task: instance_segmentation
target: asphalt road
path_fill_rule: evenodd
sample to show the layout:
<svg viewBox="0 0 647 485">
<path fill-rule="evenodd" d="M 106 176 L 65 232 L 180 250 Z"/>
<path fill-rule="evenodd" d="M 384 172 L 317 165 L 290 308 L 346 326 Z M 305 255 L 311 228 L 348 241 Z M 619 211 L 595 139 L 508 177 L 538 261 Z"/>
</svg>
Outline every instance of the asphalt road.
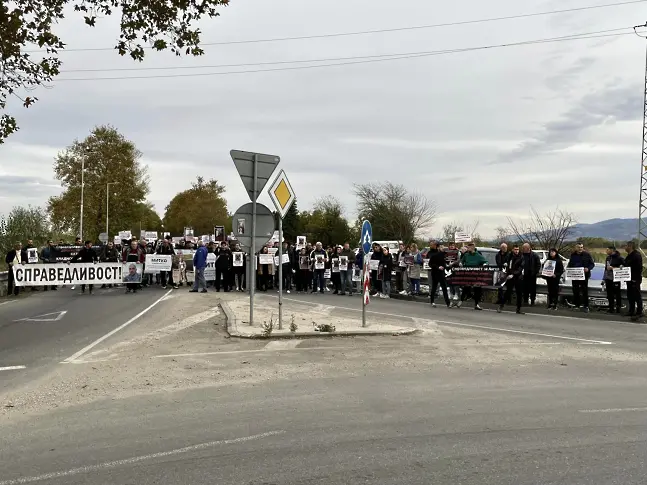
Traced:
<svg viewBox="0 0 647 485">
<path fill-rule="evenodd" d="M 127 321 L 149 306 L 164 295 L 165 291 L 158 287 L 147 288 L 136 294 L 125 294 L 122 288 L 100 290 L 96 289 L 93 295 L 81 294 L 78 285 L 74 291 L 69 288 L 60 288 L 56 291 L 36 292 L 26 297 L 0 302 L 0 392 L 49 371 L 65 359 Z M 17 366 L 26 368 L 2 370 L 3 368 Z"/>
<path fill-rule="evenodd" d="M 52 485 L 177 484 L 235 484 L 262 485 L 343 484 L 536 485 L 644 484 L 647 473 L 646 457 L 647 417 L 647 390 L 643 369 L 627 368 L 624 379 L 602 374 L 600 368 L 583 365 L 578 367 L 537 369 L 519 374 L 500 369 L 495 376 L 474 371 L 380 372 L 356 378 L 322 378 L 279 381 L 265 384 L 205 389 L 104 402 L 21 420 L 2 426 L 0 447 L 3 451 L 0 485 L 43 483 Z"/>
</svg>

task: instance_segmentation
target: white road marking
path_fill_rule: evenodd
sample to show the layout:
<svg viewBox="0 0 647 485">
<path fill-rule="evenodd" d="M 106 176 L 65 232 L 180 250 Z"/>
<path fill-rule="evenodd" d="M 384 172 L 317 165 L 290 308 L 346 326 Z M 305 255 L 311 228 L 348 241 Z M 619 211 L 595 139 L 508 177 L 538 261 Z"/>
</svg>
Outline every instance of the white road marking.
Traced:
<svg viewBox="0 0 647 485">
<path fill-rule="evenodd" d="M 93 465 L 89 465 L 58 472 L 49 473 L 30 477 L 26 477 L 10 480 L 0 481 L 0 485 L 18 485 L 72 476 L 82 474 L 112 469 L 123 466 L 131 465 L 145 461 L 196 451 L 223 445 L 236 444 L 260 439 L 285 433 L 283 430 L 279 430 L 238 438 L 214 441 L 185 447 L 173 450 L 145 455 Z"/>
<path fill-rule="evenodd" d="M 293 349 L 297 347 L 302 341 L 296 340 L 275 340 L 269 342 L 263 349 L 268 351 L 272 351 Z"/>
<path fill-rule="evenodd" d="M 628 412 L 632 412 L 647 411 L 647 407 L 637 407 L 633 408 L 619 408 L 597 409 L 592 409 L 578 410 L 578 412 L 583 413 L 609 413 Z"/>
<path fill-rule="evenodd" d="M 7 300 L 9 301 L 0 302 L 0 306 L 16 302 L 18 300 Z"/>
<path fill-rule="evenodd" d="M 262 349 L 227 351 L 202 352 L 160 355 L 152 356 L 155 358 L 169 358 L 182 357 L 205 356 L 228 354 L 262 353 L 266 353 L 269 351 L 265 348 Z M 280 349 L 280 351 L 301 351 L 324 350 L 357 350 L 350 347 L 344 347 L 338 346 L 336 347 L 309 347 L 299 348 L 301 347 Z M 376 349 L 381 347 L 375 346 Z M 278 352 L 278 349 L 273 350 Z M 365 349 L 369 347 L 364 347 Z"/>
<path fill-rule="evenodd" d="M 24 321 L 45 322 L 50 322 L 57 321 L 61 320 L 68 311 L 59 311 L 57 312 L 53 312 L 32 317 L 22 318 L 23 319 L 14 320 L 14 322 Z M 46 316 L 48 318 L 42 318 Z"/>
<path fill-rule="evenodd" d="M 446 321 L 436 320 L 429 320 L 436 323 L 484 329 L 489 330 L 493 330 L 510 333 L 538 336 L 561 339 L 585 343 L 603 345 L 612 345 L 614 344 L 611 342 L 555 335 L 531 332 L 480 325 Z M 415 322 L 417 317 L 380 312 L 371 311 L 367 310 L 366 313 L 401 318 L 408 318 Z M 361 309 L 336 306 L 334 308 L 350 311 L 361 312 Z M 303 303 L 309 303 L 309 300 L 300 300 L 287 298 L 283 298 L 283 300 L 300 302 Z M 268 295 L 269 297 L 278 298 L 273 296 Z"/>
<path fill-rule="evenodd" d="M 166 294 L 154 302 L 149 306 L 136 315 L 132 318 L 123 324 L 93 342 L 76 353 L 70 357 L 60 363 L 69 363 L 76 360 L 83 355 L 102 342 L 116 333 L 129 325 L 138 319 L 149 311 L 159 303 L 163 300 L 163 298 L 174 290 L 169 290 Z"/>
<path fill-rule="evenodd" d="M 16 366 L 12 366 L 0 367 L 0 371 L 17 370 L 24 369 L 27 367 L 23 365 L 18 365 Z"/>
</svg>

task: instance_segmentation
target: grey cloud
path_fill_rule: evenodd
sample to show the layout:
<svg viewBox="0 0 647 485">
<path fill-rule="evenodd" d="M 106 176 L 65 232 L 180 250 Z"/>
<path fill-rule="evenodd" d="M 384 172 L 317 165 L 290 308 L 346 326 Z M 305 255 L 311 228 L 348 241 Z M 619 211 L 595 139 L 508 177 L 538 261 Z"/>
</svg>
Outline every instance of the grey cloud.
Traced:
<svg viewBox="0 0 647 485">
<path fill-rule="evenodd" d="M 585 96 L 578 101 L 558 119 L 545 123 L 541 132 L 536 134 L 533 139 L 525 141 L 512 151 L 502 153 L 494 160 L 488 164 L 492 165 L 513 162 L 566 148 L 580 142 L 586 131 L 592 128 L 621 121 L 629 121 L 641 119 L 642 114 L 641 89 L 633 84 L 626 86 L 607 88 Z"/>
<path fill-rule="evenodd" d="M 545 84 L 549 89 L 563 93 L 568 90 L 570 91 L 578 76 L 594 65 L 596 61 L 594 57 L 582 57 L 577 60 L 567 68 L 561 71 L 549 76 L 545 80 Z"/>
</svg>

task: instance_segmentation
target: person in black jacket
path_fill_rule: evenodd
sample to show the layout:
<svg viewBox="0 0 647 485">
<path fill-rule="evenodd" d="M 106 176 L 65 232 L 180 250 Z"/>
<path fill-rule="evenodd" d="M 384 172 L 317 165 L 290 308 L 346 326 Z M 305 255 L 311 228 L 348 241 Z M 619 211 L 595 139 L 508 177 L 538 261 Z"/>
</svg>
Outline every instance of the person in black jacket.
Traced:
<svg viewBox="0 0 647 485">
<path fill-rule="evenodd" d="M 561 277 L 564 272 L 564 266 L 560 256 L 555 248 L 551 248 L 546 261 L 555 261 L 554 265 L 555 265 L 553 276 L 541 276 L 546 280 L 548 293 L 547 302 L 547 308 L 550 310 L 557 310 L 557 306 L 559 302 L 559 284 Z M 544 265 L 546 265 L 545 261 Z"/>
<path fill-rule="evenodd" d="M 220 247 L 215 250 L 215 254 L 217 258 L 215 264 L 215 283 L 216 291 L 219 292 L 222 284 L 224 292 L 229 292 L 231 279 L 230 276 L 230 269 L 233 264 L 233 255 L 226 242 L 222 240 Z"/>
<path fill-rule="evenodd" d="M 629 313 L 626 315 L 631 317 L 632 321 L 636 321 L 643 317 L 643 305 L 641 292 L 641 288 L 643 264 L 642 257 L 639 251 L 636 250 L 636 244 L 631 241 L 626 244 L 625 249 L 628 254 L 623 264 L 631 269 L 631 281 L 627 281 L 627 295 L 629 307 Z"/>
<path fill-rule="evenodd" d="M 382 292 L 379 297 L 387 299 L 390 298 L 391 288 L 391 282 L 394 262 L 388 246 L 384 246 L 382 249 L 382 258 L 381 262 L 382 270 Z"/>
<path fill-rule="evenodd" d="M 371 296 L 374 296 L 382 293 L 382 281 L 378 279 L 378 269 L 372 269 L 370 275 L 372 289 Z M 377 261 L 377 263 L 369 263 L 377 266 L 373 266 L 379 268 L 383 255 L 382 249 L 380 245 L 374 242 L 373 247 L 373 252 L 370 257 L 370 261 Z"/>
<path fill-rule="evenodd" d="M 498 270 L 501 275 L 504 271 L 507 275 L 508 265 L 512 255 L 508 250 L 508 247 L 506 243 L 502 243 L 500 246 L 500 251 L 496 255 L 495 259 Z M 505 291 L 504 292 L 505 284 L 500 284 L 498 291 L 498 303 L 511 303 L 508 301 L 504 301 Z"/>
<path fill-rule="evenodd" d="M 575 306 L 581 308 L 582 312 L 589 313 L 588 282 L 591 276 L 591 272 L 595 267 L 595 263 L 590 253 L 584 250 L 582 242 L 575 245 L 575 250 L 571 255 L 567 267 L 570 268 L 583 268 L 585 280 L 572 280 L 572 287 Z"/>
<path fill-rule="evenodd" d="M 172 242 L 172 236 L 168 235 L 157 249 L 156 254 L 162 255 L 166 255 L 175 256 L 175 251 Z M 170 271 L 161 271 L 160 274 L 161 280 L 161 284 L 163 289 L 167 289 L 167 281 L 174 289 L 178 289 L 178 285 L 174 283 L 173 276 L 173 270 L 172 267 Z"/>
<path fill-rule="evenodd" d="M 430 302 L 435 309 L 435 298 L 439 284 L 440 285 L 447 308 L 451 308 L 451 303 L 448 295 L 448 291 L 445 273 L 445 268 L 446 264 L 445 259 L 446 253 L 440 249 L 437 241 L 430 241 L 430 249 L 427 255 L 429 263 L 431 279 Z"/>
<path fill-rule="evenodd" d="M 523 272 L 524 258 L 520 252 L 519 248 L 516 244 L 512 249 L 512 253 L 508 262 L 507 279 L 505 283 L 506 290 L 503 298 L 499 300 L 499 306 L 496 312 L 501 313 L 504 308 L 505 301 L 509 301 L 513 290 L 515 291 L 516 297 L 516 314 L 524 314 L 521 310 L 523 299 L 523 282 L 524 276 Z"/>
<path fill-rule="evenodd" d="M 119 260 L 119 254 L 118 250 L 114 246 L 113 241 L 109 241 L 104 247 L 99 258 L 101 262 L 108 262 L 117 263 Z M 101 289 L 105 288 L 107 286 L 104 284 L 102 284 Z M 114 286 L 111 284 L 107 285 L 111 288 Z"/>
<path fill-rule="evenodd" d="M 541 261 L 538 255 L 531 250 L 530 244 L 524 243 L 522 247 L 523 267 L 523 300 L 527 306 L 529 299 L 530 301 L 530 306 L 534 306 L 536 297 L 536 282 L 541 269 Z"/>
<path fill-rule="evenodd" d="M 619 313 L 622 307 L 621 290 L 621 282 L 614 282 L 614 274 L 613 270 L 624 266 L 624 259 L 616 249 L 614 246 L 609 246 L 606 251 L 607 255 L 605 262 L 604 282 L 606 289 L 607 297 L 609 304 L 609 308 L 608 313 Z"/>
<path fill-rule="evenodd" d="M 76 255 L 71 258 L 70 262 L 73 263 L 79 262 L 84 263 L 96 263 L 98 259 L 96 252 L 92 248 L 92 243 L 90 240 L 86 240 L 84 246 Z M 82 293 L 85 293 L 86 284 L 81 284 L 81 289 Z M 93 292 L 93 284 L 89 284 L 89 293 L 92 294 Z"/>
</svg>

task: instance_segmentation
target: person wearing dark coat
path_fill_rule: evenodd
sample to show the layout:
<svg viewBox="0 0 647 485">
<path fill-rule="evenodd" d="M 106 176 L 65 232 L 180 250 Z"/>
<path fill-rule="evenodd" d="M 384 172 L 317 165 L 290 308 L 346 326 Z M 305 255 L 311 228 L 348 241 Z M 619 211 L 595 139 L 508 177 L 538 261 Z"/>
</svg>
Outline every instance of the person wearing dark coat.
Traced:
<svg viewBox="0 0 647 485">
<path fill-rule="evenodd" d="M 614 246 L 609 246 L 606 251 L 607 255 L 605 262 L 604 282 L 606 290 L 607 297 L 609 304 L 609 308 L 607 312 L 611 314 L 615 313 L 619 313 L 622 307 L 621 288 L 621 282 L 614 282 L 614 270 L 624 266 L 624 259 Z"/>
<path fill-rule="evenodd" d="M 555 265 L 553 276 L 541 276 L 546 280 L 548 293 L 547 302 L 547 308 L 550 310 L 557 310 L 557 306 L 559 302 L 559 285 L 561 277 L 564 272 L 564 266 L 560 256 L 555 248 L 551 248 L 546 261 L 555 261 L 554 265 Z M 544 264 L 545 267 L 546 262 Z"/>
<path fill-rule="evenodd" d="M 631 281 L 627 281 L 627 294 L 629 309 L 627 316 L 631 317 L 632 321 L 639 321 L 643 316 L 643 305 L 641 291 L 641 286 L 643 266 L 643 262 L 642 257 L 634 242 L 630 241 L 626 245 L 625 249 L 628 254 L 623 264 L 631 269 Z"/>
<path fill-rule="evenodd" d="M 215 264 L 215 287 L 217 292 L 219 292 L 222 284 L 224 292 L 229 292 L 231 288 L 231 283 L 230 270 L 233 266 L 233 256 L 231 251 L 226 242 L 222 240 L 220 247 L 215 249 L 215 254 L 217 258 Z"/>
<path fill-rule="evenodd" d="M 582 312 L 589 313 L 588 282 L 591 276 L 591 272 L 595 267 L 595 263 L 591 255 L 586 251 L 584 251 L 583 244 L 579 243 L 575 245 L 575 250 L 571 255 L 568 263 L 567 268 L 583 268 L 585 280 L 573 280 L 572 284 L 574 303 L 575 306 L 581 308 Z"/>
<path fill-rule="evenodd" d="M 371 297 L 378 294 L 382 294 L 382 281 L 378 279 L 378 270 L 371 270 L 370 276 L 372 285 Z M 370 261 L 377 261 L 378 268 L 381 263 L 383 255 L 382 249 L 379 244 L 375 243 L 373 246 L 373 252 L 370 257 Z"/>
<path fill-rule="evenodd" d="M 389 249 L 386 245 L 382 249 L 382 257 L 381 261 L 382 273 L 382 292 L 379 297 L 387 299 L 390 298 L 393 267 L 394 264 L 392 255 Z"/>
<path fill-rule="evenodd" d="M 534 306 L 536 297 L 536 283 L 537 279 L 540 275 L 541 265 L 541 261 L 538 255 L 532 251 L 530 244 L 524 243 L 522 247 L 523 267 L 522 289 L 523 291 L 523 300 L 526 305 L 530 299 L 530 306 Z"/>
<path fill-rule="evenodd" d="M 500 273 L 507 272 L 508 268 L 508 264 L 511 258 L 512 254 L 508 251 L 508 247 L 506 243 L 502 243 L 500 246 L 500 251 L 496 255 L 495 259 L 497 268 Z M 500 284 L 498 291 L 498 303 L 510 303 L 510 301 L 504 301 L 505 291 L 505 284 Z"/>
<path fill-rule="evenodd" d="M 499 300 L 499 306 L 496 312 L 501 313 L 504 308 L 505 301 L 509 301 L 514 290 L 516 297 L 516 314 L 524 314 L 521 310 L 523 299 L 523 268 L 524 260 L 523 256 L 520 252 L 519 248 L 516 244 L 512 249 L 512 253 L 507 264 L 507 277 L 505 284 L 505 294 L 502 299 Z"/>
<path fill-rule="evenodd" d="M 78 262 L 85 263 L 96 263 L 98 259 L 96 252 L 92 248 L 92 243 L 90 240 L 86 240 L 84 246 L 76 255 L 71 258 L 70 263 L 74 263 Z M 94 285 L 89 283 L 89 293 L 92 294 Z M 81 284 L 81 292 L 85 293 L 86 284 Z"/>
<path fill-rule="evenodd" d="M 445 268 L 446 264 L 445 259 L 446 253 L 440 249 L 437 241 L 432 241 L 430 244 L 430 249 L 427 255 L 429 263 L 431 279 L 430 302 L 433 308 L 435 305 L 435 298 L 439 284 L 442 290 L 444 299 L 447 307 L 451 309 L 451 303 L 448 295 L 448 291 L 445 273 Z"/>
</svg>

